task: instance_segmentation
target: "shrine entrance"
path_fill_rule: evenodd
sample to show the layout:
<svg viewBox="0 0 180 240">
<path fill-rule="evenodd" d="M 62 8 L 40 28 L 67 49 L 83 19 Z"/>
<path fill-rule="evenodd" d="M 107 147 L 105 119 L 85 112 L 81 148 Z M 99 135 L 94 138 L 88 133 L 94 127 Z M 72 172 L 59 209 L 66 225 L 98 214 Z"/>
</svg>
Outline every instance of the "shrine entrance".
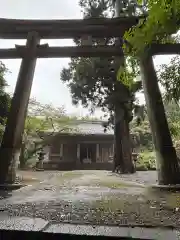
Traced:
<svg viewBox="0 0 180 240">
<path fill-rule="evenodd" d="M 89 143 L 81 143 L 80 152 L 80 162 L 83 163 L 89 163 L 96 162 L 96 144 L 91 143 L 87 144 Z"/>
<path fill-rule="evenodd" d="M 139 18 L 135 17 L 131 17 L 130 19 L 119 18 L 109 19 L 95 19 L 73 20 L 24 20 L 0 19 L 0 38 L 9 39 L 27 39 L 26 46 L 20 46 L 16 45 L 15 48 L 7 49 L 0 49 L 0 59 L 14 59 L 21 58 L 22 60 L 16 86 L 12 100 L 10 112 L 7 121 L 0 152 L 0 167 L 1 171 L 0 178 L 0 183 L 5 183 L 8 170 L 16 167 L 14 158 L 16 158 L 19 154 L 26 115 L 33 79 L 37 58 L 51 58 L 74 57 L 100 57 L 123 56 L 122 45 L 116 46 L 113 45 L 109 46 L 92 46 L 92 44 L 87 43 L 87 39 L 94 37 L 102 38 L 107 37 L 122 37 L 125 31 L 138 23 Z M 40 39 L 66 39 L 80 38 L 83 46 L 73 47 L 51 47 L 47 44 L 40 45 Z"/>
<path fill-rule="evenodd" d="M 0 156 L 0 183 L 5 183 L 7 174 L 9 168 L 15 168 L 15 161 L 12 160 L 18 156 L 21 144 L 28 103 L 30 95 L 37 58 L 51 58 L 74 57 L 105 57 L 118 56 L 123 57 L 124 54 L 122 48 L 123 43 L 122 39 L 125 32 L 138 23 L 140 17 L 119 17 L 114 19 L 107 18 L 75 20 L 24 20 L 0 19 L 0 38 L 7 39 L 27 39 L 26 46 L 20 46 L 16 45 L 15 48 L 5 49 L 0 49 L 0 59 L 14 59 L 21 58 L 22 60 L 16 86 L 12 100 L 11 107 L 7 121 L 5 130 L 1 145 Z M 178 52 L 177 47 L 175 48 L 173 44 L 168 48 L 158 44 L 158 45 L 152 46 L 149 58 L 144 58 L 141 62 L 141 66 L 144 77 L 143 83 L 145 91 L 148 91 L 149 97 L 150 99 L 146 99 L 150 108 L 157 103 L 156 98 L 154 98 L 154 91 L 158 90 L 157 78 L 155 76 L 155 72 L 152 63 L 152 55 L 163 54 L 167 54 L 167 49 L 169 49 L 169 53 L 173 54 Z M 47 44 L 40 45 L 40 39 L 66 39 L 79 38 L 82 42 L 82 46 L 74 47 L 51 47 Z M 119 45 L 112 45 L 106 46 L 99 45 L 93 46 L 88 40 L 92 38 L 108 38 L 111 37 L 115 37 L 120 38 Z M 151 112 L 155 123 L 160 117 L 160 113 L 162 109 L 159 103 L 159 110 L 155 112 Z M 154 127 L 160 131 L 164 125 L 158 125 Z M 162 137 L 162 143 L 166 140 Z M 149 84 L 151 81 L 151 88 Z"/>
</svg>

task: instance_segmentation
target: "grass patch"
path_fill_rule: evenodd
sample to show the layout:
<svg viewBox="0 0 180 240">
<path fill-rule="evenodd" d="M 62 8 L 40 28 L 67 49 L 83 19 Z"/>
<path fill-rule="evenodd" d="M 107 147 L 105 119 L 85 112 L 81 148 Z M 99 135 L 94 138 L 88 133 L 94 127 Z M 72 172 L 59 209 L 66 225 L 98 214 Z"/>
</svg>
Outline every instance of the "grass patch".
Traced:
<svg viewBox="0 0 180 240">
<path fill-rule="evenodd" d="M 30 185 L 40 182 L 40 179 L 31 177 L 22 176 L 21 175 L 20 180 L 22 184 Z"/>
<path fill-rule="evenodd" d="M 165 201 L 166 201 L 165 205 L 170 208 L 180 208 L 180 193 L 167 193 L 165 196 Z"/>
<path fill-rule="evenodd" d="M 79 172 L 71 171 L 67 171 L 69 172 L 64 172 L 63 174 L 58 176 L 58 180 L 63 182 L 67 180 L 73 180 L 74 178 L 78 178 L 82 176 L 83 174 Z"/>
<path fill-rule="evenodd" d="M 171 209 L 180 208 L 180 192 L 173 192 L 166 190 L 163 189 L 163 191 L 160 189 L 154 189 L 150 187 L 148 187 L 145 195 L 147 199 L 150 199 L 158 203 L 166 208 L 166 207 Z"/>
<path fill-rule="evenodd" d="M 106 180 L 107 181 L 103 180 L 98 180 L 100 181 L 96 182 L 96 186 L 105 187 L 107 187 L 113 189 L 124 188 L 131 187 L 135 187 L 144 188 L 144 186 L 139 185 L 131 183 L 130 183 L 123 181 L 116 181 L 108 180 L 110 181 Z M 93 182 L 92 183 L 93 185 Z"/>
<path fill-rule="evenodd" d="M 17 171 L 17 175 L 18 179 L 21 183 L 26 185 L 30 185 L 38 183 L 42 181 L 43 180 L 39 178 L 38 174 L 33 173 L 35 172 L 27 171 Z"/>
<path fill-rule="evenodd" d="M 109 197 L 111 198 L 102 198 L 101 200 L 97 200 L 92 203 L 92 207 L 96 209 L 98 209 L 102 212 L 115 212 L 119 210 L 122 210 L 125 206 L 125 204 L 126 200 L 121 198 L 122 199 L 115 198 Z"/>
</svg>

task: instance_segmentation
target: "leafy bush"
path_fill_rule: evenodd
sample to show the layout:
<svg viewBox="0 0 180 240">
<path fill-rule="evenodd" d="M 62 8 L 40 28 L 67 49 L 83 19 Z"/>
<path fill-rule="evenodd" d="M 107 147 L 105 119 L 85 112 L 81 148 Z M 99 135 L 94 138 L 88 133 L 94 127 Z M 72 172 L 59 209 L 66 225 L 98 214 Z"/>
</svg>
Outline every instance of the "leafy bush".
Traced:
<svg viewBox="0 0 180 240">
<path fill-rule="evenodd" d="M 142 124 L 138 126 L 133 123 L 135 122 L 132 122 L 131 127 L 131 133 L 133 137 L 134 141 L 133 141 L 135 149 L 136 148 L 145 148 L 151 150 L 153 149 L 152 138 L 152 136 L 150 128 L 149 123 L 148 121 L 145 121 L 141 123 Z"/>
<path fill-rule="evenodd" d="M 155 170 L 156 168 L 156 162 L 155 153 L 150 151 L 146 151 L 148 150 L 145 151 L 141 153 L 139 153 L 138 160 L 136 164 L 136 166 L 137 170 L 142 171 L 151 170 Z"/>
</svg>

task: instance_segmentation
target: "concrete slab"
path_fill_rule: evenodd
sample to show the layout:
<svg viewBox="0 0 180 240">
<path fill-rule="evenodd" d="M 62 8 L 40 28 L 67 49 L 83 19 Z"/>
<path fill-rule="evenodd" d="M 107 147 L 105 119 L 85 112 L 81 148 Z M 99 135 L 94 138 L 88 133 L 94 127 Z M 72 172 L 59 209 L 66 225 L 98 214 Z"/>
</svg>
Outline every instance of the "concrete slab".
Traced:
<svg viewBox="0 0 180 240">
<path fill-rule="evenodd" d="M 86 235 L 95 235 L 114 236 L 119 236 L 128 237 L 129 235 L 129 229 L 124 227 L 120 228 L 116 228 L 103 226 L 98 226 L 82 225 L 64 224 L 53 224 L 48 227 L 45 232 L 61 233 L 74 234 L 81 235 L 79 234 Z"/>
<path fill-rule="evenodd" d="M 135 227 L 130 229 L 130 236 L 136 238 L 150 239 L 159 240 L 168 240 L 173 239 L 171 240 L 180 239 L 176 237 L 178 236 L 177 235 L 175 231 L 167 229 L 153 228 L 145 228 Z"/>
<path fill-rule="evenodd" d="M 6 215 L 6 213 L 2 213 L 0 216 L 0 229 L 11 230 L 15 230 L 36 231 L 40 231 L 58 233 L 64 233 L 80 235 L 91 235 L 122 237 L 131 237 L 143 239 L 166 240 L 176 240 L 180 239 L 180 231 L 175 230 L 171 230 L 163 228 L 147 228 L 133 227 L 135 228 L 129 227 L 120 227 L 98 226 L 86 225 L 64 224 L 54 224 L 44 220 L 40 218 L 16 217 L 11 217 Z"/>
<path fill-rule="evenodd" d="M 136 227 L 132 228 L 128 227 L 118 227 L 98 226 L 83 225 L 63 224 L 54 224 L 49 226 L 46 230 L 46 232 L 63 233 L 75 234 L 80 235 L 78 234 L 87 235 L 101 235 L 105 236 L 124 237 L 131 237 L 143 239 L 166 240 L 170 240 L 168 239 L 174 240 L 179 239 L 178 236 L 178 232 L 176 231 L 171 230 L 167 229 L 163 229 L 157 228 L 158 229 L 152 228 L 142 228 Z"/>
<path fill-rule="evenodd" d="M 49 222 L 39 218 L 18 217 L 3 216 L 3 213 L 0 217 L 0 229 L 9 230 L 16 230 L 33 231 L 39 231 L 43 229 L 48 223 Z"/>
</svg>

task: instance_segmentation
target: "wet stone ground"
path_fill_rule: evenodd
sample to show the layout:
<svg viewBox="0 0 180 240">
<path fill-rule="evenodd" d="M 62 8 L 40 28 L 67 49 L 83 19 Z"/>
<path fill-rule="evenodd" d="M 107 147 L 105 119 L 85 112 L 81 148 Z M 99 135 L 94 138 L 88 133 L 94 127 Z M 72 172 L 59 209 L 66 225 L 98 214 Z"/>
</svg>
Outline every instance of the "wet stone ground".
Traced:
<svg viewBox="0 0 180 240">
<path fill-rule="evenodd" d="M 161 191 L 157 189 L 153 190 L 150 185 L 156 183 L 157 179 L 156 172 L 138 172 L 132 175 L 117 175 L 107 171 L 68 171 L 66 172 L 35 172 L 33 177 L 39 180 L 33 182 L 30 186 L 11 192 L 1 192 L 0 211 L 4 216 L 11 216 L 36 217 L 44 219 L 54 223 L 56 222 L 86 224 L 97 225 L 146 226 L 156 226 L 180 227 L 180 192 L 171 192 Z"/>
</svg>

